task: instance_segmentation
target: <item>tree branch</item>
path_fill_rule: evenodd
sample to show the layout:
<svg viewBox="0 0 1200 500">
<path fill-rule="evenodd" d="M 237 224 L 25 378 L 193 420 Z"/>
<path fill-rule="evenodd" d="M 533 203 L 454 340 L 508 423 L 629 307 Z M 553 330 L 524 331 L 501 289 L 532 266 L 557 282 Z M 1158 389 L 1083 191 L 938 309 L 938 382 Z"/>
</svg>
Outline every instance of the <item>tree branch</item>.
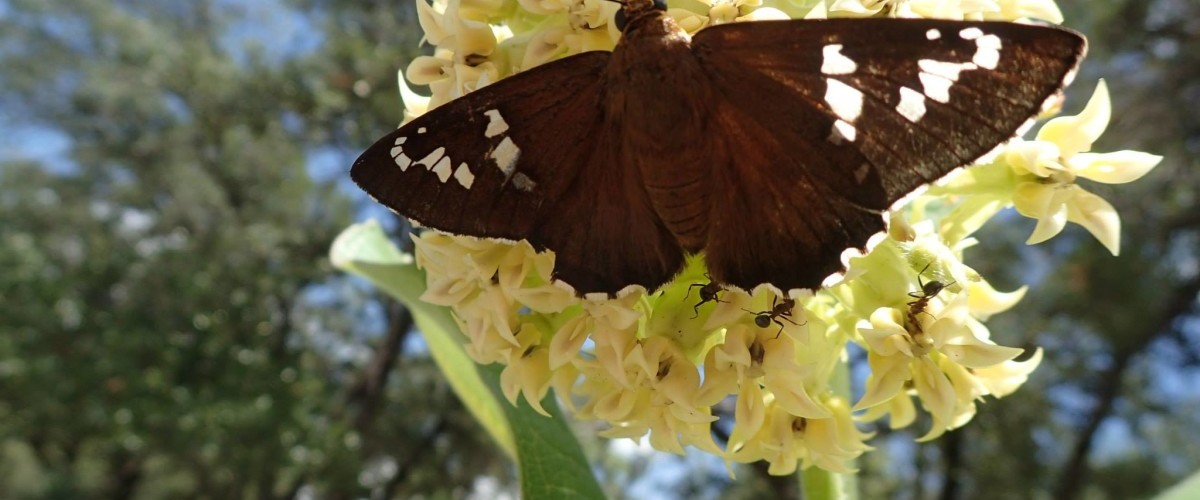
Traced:
<svg viewBox="0 0 1200 500">
<path fill-rule="evenodd" d="M 1115 351 L 1112 365 L 1100 376 L 1097 404 L 1091 412 L 1060 476 L 1053 497 L 1060 500 L 1072 500 L 1078 497 L 1081 487 L 1086 479 L 1088 465 L 1087 461 L 1100 425 L 1112 413 L 1119 394 L 1123 377 L 1135 356 L 1145 350 L 1154 339 L 1173 330 L 1172 326 L 1176 319 L 1189 313 L 1192 309 L 1200 292 L 1200 275 L 1175 288 L 1169 296 L 1165 307 L 1155 321 L 1148 323 L 1148 328 L 1141 332 L 1130 345 Z"/>
<path fill-rule="evenodd" d="M 388 330 L 382 342 L 376 349 L 371 360 L 364 370 L 362 375 L 350 389 L 347 394 L 346 405 L 357 407 L 358 412 L 354 420 L 354 428 L 362 435 L 369 435 L 368 430 L 381 404 L 388 377 L 398 358 L 404 341 L 413 327 L 413 320 L 406 308 L 398 302 L 394 302 L 390 305 Z"/>
</svg>

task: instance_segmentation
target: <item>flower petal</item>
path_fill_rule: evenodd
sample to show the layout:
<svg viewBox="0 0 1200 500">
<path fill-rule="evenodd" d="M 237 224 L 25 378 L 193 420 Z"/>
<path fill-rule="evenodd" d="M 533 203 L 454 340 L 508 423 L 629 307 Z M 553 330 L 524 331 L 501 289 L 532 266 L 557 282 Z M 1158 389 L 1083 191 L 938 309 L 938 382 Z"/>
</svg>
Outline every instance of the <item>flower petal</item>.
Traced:
<svg viewBox="0 0 1200 500">
<path fill-rule="evenodd" d="M 424 34 L 424 39 L 436 46 L 441 44 L 444 39 L 450 34 L 444 25 L 445 23 L 443 14 L 436 11 L 433 5 L 427 3 L 423 0 L 416 1 L 416 8 L 418 16 L 418 22 L 421 27 Z"/>
<path fill-rule="evenodd" d="M 1069 220 L 1083 226 L 1097 238 L 1114 256 L 1119 255 L 1120 243 L 1120 218 L 1111 204 L 1099 197 L 1080 188 L 1068 207 L 1067 215 Z"/>
<path fill-rule="evenodd" d="M 398 85 L 403 105 L 404 104 L 405 122 L 425 113 L 429 106 L 430 97 L 418 94 L 409 87 L 405 81 L 404 70 L 398 70 L 397 75 Z"/>
<path fill-rule="evenodd" d="M 991 395 L 998 398 L 1006 396 L 1014 392 L 1026 381 L 1028 377 L 1037 367 L 1043 359 L 1043 350 L 1039 347 L 1030 359 L 1020 362 L 1011 360 L 988 368 L 975 370 L 975 374 L 978 379 L 989 391 Z"/>
<path fill-rule="evenodd" d="M 449 78 L 448 73 L 452 66 L 452 62 L 448 60 L 432 56 L 418 56 L 409 64 L 405 73 L 407 80 L 417 85 L 428 85 L 436 81 L 447 79 Z"/>
<path fill-rule="evenodd" d="M 1142 152 L 1125 150 L 1117 152 L 1100 154 L 1094 153 L 1083 153 L 1076 155 L 1069 160 L 1070 165 L 1077 175 L 1099 182 L 1110 184 L 1118 184 L 1127 183 L 1138 179 L 1147 173 L 1162 160 L 1162 156 L 1154 155 Z"/>
<path fill-rule="evenodd" d="M 1022 299 L 1028 288 L 1026 285 L 1014 291 L 1006 293 L 997 291 L 986 281 L 981 280 L 977 282 L 971 282 L 967 284 L 968 307 L 971 315 L 980 320 L 985 320 L 992 315 L 1008 310 Z"/>
<path fill-rule="evenodd" d="M 1058 145 L 1062 157 L 1068 158 L 1078 153 L 1090 150 L 1093 144 L 1104 131 L 1110 119 L 1111 109 L 1108 88 L 1102 79 L 1098 84 L 1093 95 L 1085 108 L 1079 115 L 1056 118 L 1046 123 L 1039 131 L 1037 135 L 1037 141 L 1049 141 Z"/>
<path fill-rule="evenodd" d="M 757 381 L 749 380 L 744 382 L 736 401 L 734 420 L 734 427 L 727 442 L 727 448 L 731 450 L 736 449 L 758 433 L 766 420 L 767 410 L 762 390 Z"/>
<path fill-rule="evenodd" d="M 879 13 L 886 4 L 886 2 L 872 2 L 872 6 L 868 7 L 860 0 L 834 0 L 828 7 L 828 12 L 838 12 L 840 16 L 858 17 L 871 16 Z"/>
<path fill-rule="evenodd" d="M 1042 141 L 1017 141 L 1007 146 L 1004 150 L 1004 161 L 1019 175 L 1031 174 L 1041 177 L 1049 177 L 1054 171 L 1064 169 L 1057 161 L 1061 155 L 1058 145 L 1052 142 Z"/>
<path fill-rule="evenodd" d="M 565 365 L 579 356 L 579 352 L 588 337 L 592 327 L 591 323 L 585 315 L 579 315 L 563 324 L 553 336 L 550 343 L 549 358 L 549 365 L 552 370 L 556 370 Z"/>
<path fill-rule="evenodd" d="M 936 427 L 938 422 L 949 422 L 953 419 L 958 397 L 949 379 L 936 363 L 927 357 L 916 358 L 913 365 L 914 383 L 923 406 L 934 418 Z"/>
<path fill-rule="evenodd" d="M 1038 219 L 1038 224 L 1026 243 L 1033 244 L 1043 242 L 1056 235 L 1065 227 L 1067 220 L 1067 214 L 1066 203 L 1075 190 L 1068 188 L 1056 188 L 1032 182 L 1027 182 L 1019 185 L 1013 194 L 1013 202 L 1018 212 L 1027 217 Z"/>
<path fill-rule="evenodd" d="M 974 369 L 990 367 L 1015 358 L 1022 353 L 1024 349 L 981 343 L 972 343 L 968 344 L 957 344 L 943 345 L 939 350 L 952 361 L 963 366 Z"/>
<path fill-rule="evenodd" d="M 986 14 L 984 19 L 990 19 L 1012 21 L 1023 18 L 1039 19 L 1056 24 L 1062 24 L 1063 16 L 1057 5 L 1051 0 L 999 0 L 1000 12 Z"/>
<path fill-rule="evenodd" d="M 857 411 L 884 403 L 899 395 L 903 395 L 903 389 L 906 382 L 912 378 L 909 366 L 911 359 L 906 357 L 896 356 L 878 356 L 873 354 L 868 356 L 872 373 L 867 382 L 865 392 L 861 399 L 855 404 L 853 409 Z"/>
</svg>

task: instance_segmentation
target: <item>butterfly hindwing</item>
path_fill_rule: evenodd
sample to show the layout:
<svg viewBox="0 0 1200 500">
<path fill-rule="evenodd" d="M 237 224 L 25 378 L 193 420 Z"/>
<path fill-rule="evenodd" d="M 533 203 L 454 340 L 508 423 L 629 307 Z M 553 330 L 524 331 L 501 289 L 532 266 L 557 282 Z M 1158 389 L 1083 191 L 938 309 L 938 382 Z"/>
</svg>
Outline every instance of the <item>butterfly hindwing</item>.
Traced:
<svg viewBox="0 0 1200 500">
<path fill-rule="evenodd" d="M 674 237 L 663 225 L 653 208 L 640 176 L 629 161 L 621 139 L 621 128 L 612 120 L 605 123 L 586 147 L 589 152 L 582 171 L 529 239 L 539 249 L 549 248 L 555 252 L 555 275 L 574 287 L 577 292 L 616 294 L 629 285 L 639 285 L 650 292 L 670 280 L 684 265 L 683 251 Z"/>
<path fill-rule="evenodd" d="M 731 164 L 713 168 L 714 184 L 723 187 L 713 191 L 706 255 L 709 270 L 714 280 L 748 290 L 767 282 L 785 291 L 792 288 L 816 288 L 824 277 L 842 268 L 838 257 L 842 249 L 861 246 L 870 235 L 885 228 L 880 212 L 863 207 L 815 179 L 806 169 L 815 165 L 837 169 L 837 163 L 815 161 L 819 158 L 790 140 L 790 136 L 777 134 L 735 103 L 722 101 L 713 109 L 713 119 L 724 131 L 724 137 L 733 152 Z M 772 94 L 749 92 L 765 99 Z M 878 194 L 867 197 L 881 200 Z"/>
<path fill-rule="evenodd" d="M 840 252 L 847 247 L 863 247 L 870 235 L 884 228 L 880 212 L 913 190 L 975 160 L 1014 135 L 1063 84 L 1084 53 L 1083 38 L 1066 30 L 1007 23 L 877 19 L 760 22 L 723 25 L 700 31 L 693 39 L 693 50 L 720 98 L 714 112 L 735 154 L 727 172 L 716 169 L 714 174 L 732 184 L 727 193 L 715 193 L 707 252 L 712 275 L 742 288 L 769 282 L 781 288 L 817 288 L 825 276 L 841 269 Z M 738 220 L 761 220 L 752 232 Z"/>
<path fill-rule="evenodd" d="M 609 58 L 606 52 L 588 52 L 506 78 L 425 113 L 378 141 L 358 158 L 351 170 L 353 180 L 380 202 L 399 213 L 423 225 L 451 233 L 516 240 L 525 239 L 553 209 L 553 204 L 578 174 L 589 152 L 581 146 L 592 141 L 601 120 L 602 76 Z"/>
</svg>

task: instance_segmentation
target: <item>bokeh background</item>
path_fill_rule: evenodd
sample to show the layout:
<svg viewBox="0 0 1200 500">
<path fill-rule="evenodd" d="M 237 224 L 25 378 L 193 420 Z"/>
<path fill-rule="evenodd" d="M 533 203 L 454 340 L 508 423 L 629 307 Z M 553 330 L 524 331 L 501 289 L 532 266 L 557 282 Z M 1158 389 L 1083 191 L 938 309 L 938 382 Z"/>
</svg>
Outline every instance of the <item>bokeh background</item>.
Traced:
<svg viewBox="0 0 1200 500">
<path fill-rule="evenodd" d="M 370 287 L 331 268 L 326 254 L 333 236 L 353 221 L 379 216 L 402 244 L 403 225 L 352 186 L 345 173 L 358 152 L 401 120 L 395 73 L 422 50 L 413 6 L 409 1 L 273 0 L 243 3 L 230 0 L 0 0 L 0 498 L 394 498 L 516 495 L 514 469 L 458 402 L 434 366 L 406 311 Z M 1077 225 L 1045 245 L 1024 246 L 1034 222 L 1011 213 L 988 224 L 966 261 L 1004 290 L 1032 286 L 1022 304 L 988 323 L 1000 344 L 1046 348 L 1046 361 L 1019 393 L 983 404 L 973 423 L 931 443 L 915 444 L 913 432 L 877 429 L 876 451 L 861 461 L 860 485 L 866 498 L 1137 498 L 1157 493 L 1200 468 L 1200 164 L 1200 2 L 1193 0 L 1063 0 L 1067 23 L 1091 37 L 1091 53 L 1065 107 L 1079 110 L 1099 78 L 1107 78 L 1114 100 L 1113 122 L 1095 150 L 1138 149 L 1167 157 L 1154 172 L 1132 185 L 1088 185 L 1118 208 L 1125 222 L 1122 255 L 1115 259 Z M 653 453 L 630 442 L 597 441 L 587 425 L 578 431 L 609 495 L 634 498 L 796 496 L 794 478 L 767 478 L 763 469 L 743 467 L 733 482 L 718 461 Z"/>
</svg>

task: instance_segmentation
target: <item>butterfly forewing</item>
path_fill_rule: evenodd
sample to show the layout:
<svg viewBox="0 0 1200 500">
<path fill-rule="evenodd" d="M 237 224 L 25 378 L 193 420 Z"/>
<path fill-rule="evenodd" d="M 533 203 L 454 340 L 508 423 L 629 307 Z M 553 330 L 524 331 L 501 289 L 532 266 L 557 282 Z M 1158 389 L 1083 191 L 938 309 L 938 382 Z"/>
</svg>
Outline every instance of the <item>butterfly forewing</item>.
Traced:
<svg viewBox="0 0 1200 500">
<path fill-rule="evenodd" d="M 352 169 L 352 178 L 381 203 L 425 226 L 456 234 L 529 241 L 539 250 L 552 249 L 556 254 L 555 276 L 582 293 L 616 293 L 631 284 L 653 289 L 670 279 L 683 263 L 682 250 L 657 219 L 639 179 L 621 158 L 622 146 L 616 122 L 603 120 L 604 72 L 609 60 L 608 52 L 588 52 L 521 73 L 452 101 L 416 119 L 377 142 L 358 159 Z"/>
<path fill-rule="evenodd" d="M 1000 22 L 966 22 L 935 20 L 857 19 L 787 21 L 724 25 L 701 31 L 694 39 L 693 50 L 715 80 L 772 80 L 787 90 L 777 101 L 798 100 L 822 112 L 824 121 L 802 116 L 803 124 L 789 123 L 790 117 L 773 109 L 751 110 L 759 117 L 807 135 L 814 149 L 831 152 L 839 147 L 858 150 L 892 201 L 964 164 L 978 158 L 1009 138 L 1039 111 L 1047 99 L 1061 89 L 1065 79 L 1083 57 L 1085 42 L 1078 34 L 1061 29 Z M 862 165 L 852 163 L 823 175 L 841 175 L 841 185 L 853 185 Z"/>
<path fill-rule="evenodd" d="M 360 156 L 351 170 L 352 179 L 381 203 L 423 225 L 457 234 L 518 240 L 528 238 L 582 169 L 601 122 L 602 76 L 610 55 L 603 52 L 589 52 L 502 80 L 428 112 L 380 140 Z"/>
<path fill-rule="evenodd" d="M 733 164 L 713 170 L 727 188 L 713 194 L 712 219 L 706 253 L 714 279 L 748 289 L 765 282 L 782 289 L 819 287 L 825 277 L 841 269 L 840 254 L 845 248 L 863 247 L 871 235 L 885 228 L 880 212 L 916 188 L 978 158 L 1009 138 L 1039 111 L 1047 98 L 1058 92 L 1084 52 L 1083 38 L 1064 30 L 1007 23 L 874 19 L 866 20 L 781 21 L 723 25 L 699 32 L 692 46 L 720 98 L 713 112 L 733 153 Z"/>
</svg>

